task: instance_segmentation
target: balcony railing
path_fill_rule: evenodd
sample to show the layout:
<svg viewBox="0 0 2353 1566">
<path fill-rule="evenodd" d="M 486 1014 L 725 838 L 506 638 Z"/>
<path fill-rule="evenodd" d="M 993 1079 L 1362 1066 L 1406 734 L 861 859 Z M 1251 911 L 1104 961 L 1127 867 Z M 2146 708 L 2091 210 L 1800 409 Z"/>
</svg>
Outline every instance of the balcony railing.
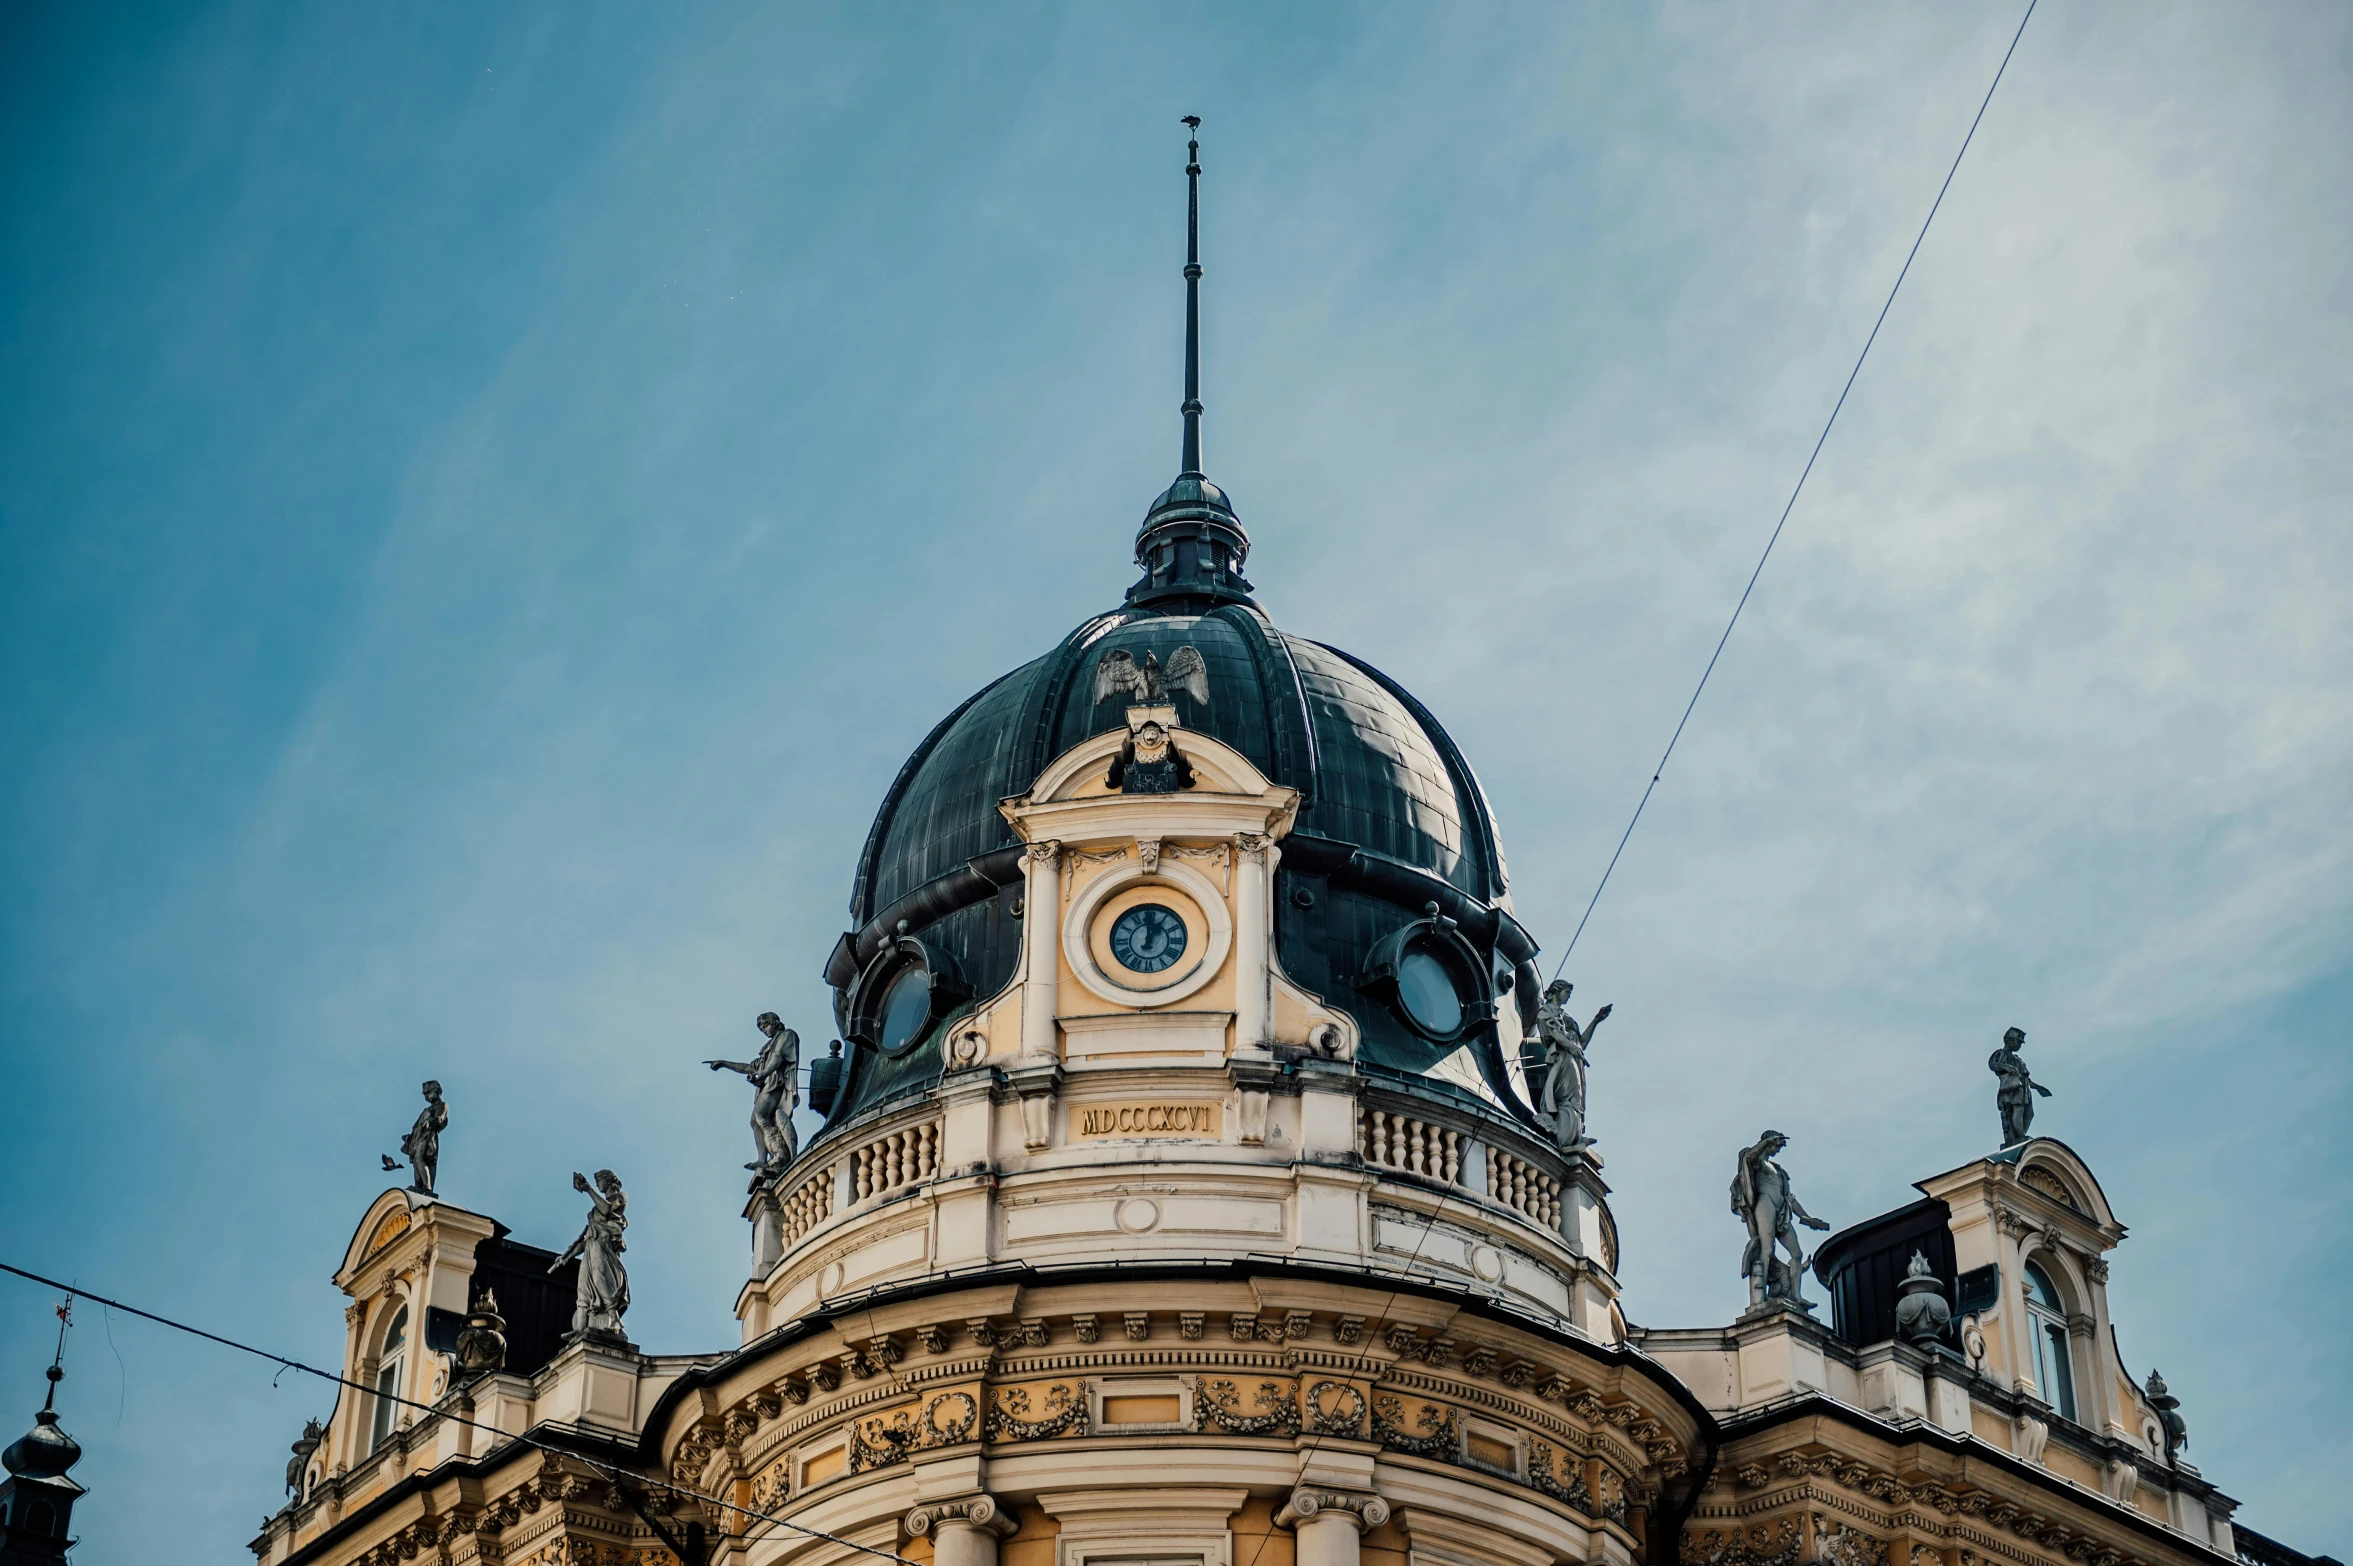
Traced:
<svg viewBox="0 0 2353 1566">
<path fill-rule="evenodd" d="M 941 1122 L 927 1121 L 888 1132 L 857 1148 L 852 1156 L 852 1199 L 861 1201 L 935 1178 L 938 1172 Z"/>
<path fill-rule="evenodd" d="M 1385 1086 L 1368 1086 L 1359 1109 L 1359 1151 L 1369 1164 L 1485 1198 L 1548 1233 L 1560 1234 L 1564 1167 L 1538 1140 L 1495 1115 L 1426 1099 L 1417 1094 Z"/>
</svg>

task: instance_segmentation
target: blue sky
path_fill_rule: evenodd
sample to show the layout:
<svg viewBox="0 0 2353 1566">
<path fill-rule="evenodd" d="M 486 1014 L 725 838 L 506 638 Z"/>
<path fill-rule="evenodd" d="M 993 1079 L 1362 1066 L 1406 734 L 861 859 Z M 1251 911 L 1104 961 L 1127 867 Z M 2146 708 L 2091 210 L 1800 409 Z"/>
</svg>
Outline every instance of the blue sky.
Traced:
<svg viewBox="0 0 2353 1566">
<path fill-rule="evenodd" d="M 1117 597 L 1135 521 L 1176 466 L 1184 112 L 1205 116 L 1208 461 L 1258 539 L 1251 572 L 1278 624 L 1370 657 L 1445 719 L 1495 798 L 1523 917 L 1555 953 L 1572 928 L 2018 19 L 2015 7 L 1175 7 L 9 7 L 0 28 L 0 891 L 0 1254 L 323 1363 L 340 1351 L 333 1267 L 428 1074 L 450 1087 L 444 1190 L 546 1244 L 578 1225 L 569 1172 L 611 1165 L 632 1190 L 635 1336 L 663 1352 L 723 1347 L 744 1265 L 742 1093 L 694 1062 L 753 1049 L 763 1008 L 818 1036 L 857 841 L 900 759 L 954 702 Z M 1617 1006 L 1596 1050 L 1593 1111 L 1626 1240 L 1627 1314 L 1659 1326 L 1726 1320 L 1743 1300 L 1723 1193 L 1733 1151 L 1775 1123 L 1808 1206 L 1844 1224 L 1994 1141 L 1987 1052 L 2014 1021 L 2055 1094 L 2037 1124 L 2089 1157 L 2130 1229 L 2110 1285 L 2122 1352 L 2183 1396 L 2194 1457 L 2255 1525 L 2312 1551 L 2353 1543 L 2347 1386 L 2353 772 L 2353 371 L 2353 15 L 2340 8 L 2052 4 L 2039 12 L 1799 510 L 1572 967 L 1582 998 Z M 239 1559 L 320 1388 L 92 1309 L 75 1334 L 63 1408 L 83 1443 L 90 1558 Z M 50 1300 L 0 1285 L 0 1423 L 36 1407 Z"/>
</svg>

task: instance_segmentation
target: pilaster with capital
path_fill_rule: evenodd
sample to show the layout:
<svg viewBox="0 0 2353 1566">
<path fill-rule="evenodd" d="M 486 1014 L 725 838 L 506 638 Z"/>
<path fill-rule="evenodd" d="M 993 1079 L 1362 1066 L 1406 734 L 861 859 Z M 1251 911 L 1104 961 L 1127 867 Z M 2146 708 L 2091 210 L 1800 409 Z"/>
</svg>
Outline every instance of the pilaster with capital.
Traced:
<svg viewBox="0 0 2353 1566">
<path fill-rule="evenodd" d="M 2000 1336 L 2010 1385 L 2032 1391 L 2036 1397 L 2048 1397 L 2050 1392 L 2035 1385 L 2029 1368 L 2033 1362 L 2028 1333 L 2031 1329 L 2025 1307 L 2023 1262 L 2028 1242 L 2040 1232 L 2027 1218 L 2011 1209 L 1998 1208 L 1995 1217 L 2000 1240 Z"/>
<path fill-rule="evenodd" d="M 1362 1534 L 1387 1522 L 1391 1512 L 1387 1502 L 1377 1494 L 1302 1485 L 1293 1491 L 1273 1520 L 1278 1527 L 1289 1527 L 1296 1533 L 1296 1566 L 1359 1566 Z"/>
<path fill-rule="evenodd" d="M 2091 1254 L 2082 1259 L 2090 1319 L 2089 1339 L 2078 1358 L 2092 1389 L 2093 1407 L 2083 1410 L 2083 1423 L 2121 1439 L 2137 1442 L 2139 1434 L 2116 1380 L 2115 1338 L 2109 1314 L 2106 1285 L 2110 1267 L 2103 1257 Z"/>
<path fill-rule="evenodd" d="M 1062 888 L 1062 845 L 1051 840 L 1029 843 L 1025 857 L 1024 942 L 1025 970 L 1022 1006 L 1022 1054 L 1026 1062 L 1048 1061 L 1057 1057 L 1056 1013 L 1058 1004 L 1059 934 Z"/>
<path fill-rule="evenodd" d="M 1271 1007 L 1271 879 L 1279 854 L 1267 834 L 1243 833 L 1236 838 L 1235 915 L 1236 1009 L 1234 1050 L 1238 1053 L 1265 1053 L 1269 1047 Z"/>
</svg>

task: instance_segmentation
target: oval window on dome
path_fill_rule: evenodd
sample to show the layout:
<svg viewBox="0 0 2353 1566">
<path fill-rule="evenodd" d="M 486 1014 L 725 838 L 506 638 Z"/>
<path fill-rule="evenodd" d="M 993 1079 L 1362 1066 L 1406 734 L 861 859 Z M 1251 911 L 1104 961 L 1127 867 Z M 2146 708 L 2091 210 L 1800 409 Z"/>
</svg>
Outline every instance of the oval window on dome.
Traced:
<svg viewBox="0 0 2353 1566">
<path fill-rule="evenodd" d="M 1113 925 L 1107 942 L 1114 957 L 1128 970 L 1143 974 L 1159 974 L 1176 965 L 1188 947 L 1188 933 L 1182 917 L 1166 906 L 1146 903 L 1134 906 L 1121 913 Z"/>
<path fill-rule="evenodd" d="M 881 1006 L 876 1046 L 886 1054 L 895 1055 L 904 1051 L 916 1041 L 930 1020 L 931 987 L 929 974 L 919 965 L 911 965 L 888 986 Z"/>
<path fill-rule="evenodd" d="M 1412 1021 L 1426 1033 L 1449 1037 L 1462 1027 L 1464 1006 L 1449 966 L 1426 949 L 1409 949 L 1397 964 L 1395 976 L 1398 1001 Z"/>
</svg>

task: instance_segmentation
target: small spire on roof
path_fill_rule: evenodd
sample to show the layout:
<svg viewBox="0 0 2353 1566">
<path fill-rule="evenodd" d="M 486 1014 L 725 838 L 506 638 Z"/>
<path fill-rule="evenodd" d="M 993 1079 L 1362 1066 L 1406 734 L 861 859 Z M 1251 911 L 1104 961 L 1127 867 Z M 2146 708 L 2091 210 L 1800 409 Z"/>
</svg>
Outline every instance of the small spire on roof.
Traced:
<svg viewBox="0 0 2353 1566">
<path fill-rule="evenodd" d="M 1182 405 L 1183 423 L 1182 475 L 1202 477 L 1201 420 L 1203 409 L 1199 393 L 1199 280 L 1202 274 L 1199 258 L 1199 177 L 1198 134 L 1201 118 L 1190 114 L 1181 120 L 1188 128 L 1188 252 L 1184 273 L 1187 283 L 1187 309 L 1185 367 L 1185 400 Z"/>
<path fill-rule="evenodd" d="M 1186 115 L 1180 120 L 1188 129 L 1188 221 L 1186 279 L 1185 387 L 1181 470 L 1176 480 L 1154 501 L 1137 536 L 1135 556 L 1146 575 L 1128 591 L 1129 603 L 1142 604 L 1172 599 L 1248 600 L 1251 585 L 1240 573 L 1250 545 L 1228 497 L 1203 472 L 1200 383 L 1199 236 L 1199 115 Z"/>
<path fill-rule="evenodd" d="M 0 1466 L 12 1477 L 51 1480 L 61 1479 L 82 1455 L 79 1445 L 59 1427 L 59 1417 L 53 1408 L 58 1383 L 63 1379 L 62 1350 L 71 1316 L 71 1298 L 55 1307 L 60 1323 L 58 1342 L 51 1366 L 47 1368 L 48 1392 L 33 1429 L 0 1453 Z M 79 1494 L 79 1489 L 68 1484 L 69 1494 Z"/>
</svg>

